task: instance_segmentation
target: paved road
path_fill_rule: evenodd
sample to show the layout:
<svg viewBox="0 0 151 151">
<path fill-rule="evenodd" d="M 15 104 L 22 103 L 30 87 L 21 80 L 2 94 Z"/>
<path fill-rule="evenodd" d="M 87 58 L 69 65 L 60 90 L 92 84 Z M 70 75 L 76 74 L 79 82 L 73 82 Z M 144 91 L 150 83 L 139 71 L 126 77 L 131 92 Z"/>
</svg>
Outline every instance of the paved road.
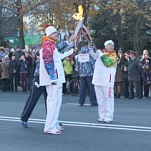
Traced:
<svg viewBox="0 0 151 151">
<path fill-rule="evenodd" d="M 113 124 L 102 124 L 97 122 L 98 116 L 97 107 L 90 107 L 89 100 L 87 97 L 85 106 L 82 107 L 77 104 L 78 97 L 74 97 L 69 95 L 64 95 L 59 119 L 63 122 L 65 129 L 61 135 L 47 135 L 43 134 L 44 123 L 45 119 L 45 111 L 43 97 L 41 97 L 33 113 L 29 122 L 30 127 L 26 129 L 21 126 L 19 118 L 23 108 L 26 99 L 29 93 L 24 93 L 20 92 L 16 93 L 6 93 L 0 92 L 0 151 L 66 151 L 151 151 L 151 99 L 145 100 L 137 100 L 115 99 L 115 116 Z"/>
</svg>

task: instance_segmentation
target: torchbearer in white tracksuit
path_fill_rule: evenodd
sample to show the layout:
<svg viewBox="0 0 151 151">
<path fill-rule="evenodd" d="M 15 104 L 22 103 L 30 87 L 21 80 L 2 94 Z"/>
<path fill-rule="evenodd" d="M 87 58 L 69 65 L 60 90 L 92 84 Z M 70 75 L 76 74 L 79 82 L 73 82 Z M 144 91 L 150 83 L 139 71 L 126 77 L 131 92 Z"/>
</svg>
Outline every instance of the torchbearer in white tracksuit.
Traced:
<svg viewBox="0 0 151 151">
<path fill-rule="evenodd" d="M 111 40 L 109 40 L 104 43 L 105 47 L 106 48 L 102 50 L 98 50 L 95 54 L 91 49 L 91 54 L 96 60 L 95 65 L 93 78 L 92 82 L 94 85 L 97 99 L 98 103 L 98 109 L 99 117 L 98 122 L 100 122 L 109 123 L 113 121 L 114 107 L 114 93 L 113 89 L 114 87 L 114 83 L 116 68 L 117 56 L 115 51 L 114 50 L 114 42 Z"/>
<path fill-rule="evenodd" d="M 58 119 L 61 105 L 62 101 L 62 83 L 66 82 L 65 81 L 64 71 L 61 60 L 62 59 L 72 54 L 73 53 L 73 49 L 69 50 L 69 51 L 62 54 L 58 52 L 57 47 L 56 49 L 55 43 L 58 39 L 58 34 L 56 28 L 55 28 L 52 26 L 48 26 L 45 30 L 46 37 L 45 35 L 44 38 L 43 36 L 41 46 L 42 44 L 42 48 L 40 51 L 40 85 L 42 86 L 46 86 L 47 94 L 47 113 L 45 125 L 44 129 L 44 133 L 47 134 L 61 134 L 61 127 L 59 126 Z M 74 35 L 71 41 L 75 39 L 75 37 Z"/>
</svg>

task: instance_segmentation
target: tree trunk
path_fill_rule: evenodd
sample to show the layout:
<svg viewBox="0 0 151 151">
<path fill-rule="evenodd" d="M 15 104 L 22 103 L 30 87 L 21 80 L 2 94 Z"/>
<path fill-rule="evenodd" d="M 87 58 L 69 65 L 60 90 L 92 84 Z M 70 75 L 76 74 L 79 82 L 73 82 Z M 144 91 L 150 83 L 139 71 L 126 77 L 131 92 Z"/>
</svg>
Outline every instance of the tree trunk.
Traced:
<svg viewBox="0 0 151 151">
<path fill-rule="evenodd" d="M 20 27 L 18 28 L 19 30 L 19 36 L 20 46 L 23 50 L 25 47 L 24 35 L 23 28 L 23 17 L 22 17 L 17 21 L 21 22 L 19 23 Z"/>
<path fill-rule="evenodd" d="M 2 43 L 2 36 L 1 31 L 2 25 L 1 27 L 2 23 L 1 25 L 2 19 L 2 8 L 0 6 L 0 47 Z"/>
<path fill-rule="evenodd" d="M 18 30 L 19 38 L 20 46 L 23 50 L 25 47 L 24 35 L 23 28 L 23 18 L 22 9 L 22 5 L 21 0 L 17 0 L 16 5 L 17 10 L 18 24 Z"/>
<path fill-rule="evenodd" d="M 135 23 L 134 33 L 133 42 L 135 51 L 139 54 L 139 41 L 138 43 L 139 39 L 139 34 L 137 33 L 139 33 L 138 29 L 139 31 L 139 26 L 141 19 L 141 15 L 138 15 L 136 25 Z"/>
<path fill-rule="evenodd" d="M 124 45 L 123 47 L 123 35 L 121 23 L 121 18 L 120 14 L 116 14 L 118 15 L 117 25 L 118 29 L 117 28 L 118 33 L 117 38 L 118 36 L 118 47 L 123 49 Z"/>
</svg>

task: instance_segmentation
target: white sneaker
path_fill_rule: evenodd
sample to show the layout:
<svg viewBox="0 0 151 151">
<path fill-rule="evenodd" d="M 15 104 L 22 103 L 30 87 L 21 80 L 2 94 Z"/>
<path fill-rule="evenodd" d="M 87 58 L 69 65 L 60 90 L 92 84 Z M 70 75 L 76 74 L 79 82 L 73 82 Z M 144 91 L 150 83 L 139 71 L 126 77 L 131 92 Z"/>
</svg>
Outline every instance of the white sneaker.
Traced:
<svg viewBox="0 0 151 151">
<path fill-rule="evenodd" d="M 107 124 L 112 122 L 113 121 L 105 120 L 104 119 L 104 123 L 108 123 Z"/>
<path fill-rule="evenodd" d="M 104 122 L 104 119 L 99 118 L 98 121 L 99 122 Z"/>
<path fill-rule="evenodd" d="M 57 129 L 60 131 L 61 131 L 65 128 L 63 126 L 57 125 Z"/>
<path fill-rule="evenodd" d="M 44 134 L 53 134 L 57 135 L 61 134 L 61 131 L 57 129 L 52 129 L 49 131 L 44 131 Z"/>
</svg>

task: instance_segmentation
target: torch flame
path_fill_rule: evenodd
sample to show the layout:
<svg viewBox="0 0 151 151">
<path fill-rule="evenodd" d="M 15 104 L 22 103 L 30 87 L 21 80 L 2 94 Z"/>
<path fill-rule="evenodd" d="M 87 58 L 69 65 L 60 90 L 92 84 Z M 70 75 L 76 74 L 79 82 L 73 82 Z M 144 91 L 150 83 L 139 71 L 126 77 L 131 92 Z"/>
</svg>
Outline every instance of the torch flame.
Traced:
<svg viewBox="0 0 151 151">
<path fill-rule="evenodd" d="M 74 19 L 79 21 L 82 20 L 83 14 L 83 9 L 82 5 L 79 5 L 78 8 L 78 13 L 77 13 L 72 16 Z"/>
</svg>

